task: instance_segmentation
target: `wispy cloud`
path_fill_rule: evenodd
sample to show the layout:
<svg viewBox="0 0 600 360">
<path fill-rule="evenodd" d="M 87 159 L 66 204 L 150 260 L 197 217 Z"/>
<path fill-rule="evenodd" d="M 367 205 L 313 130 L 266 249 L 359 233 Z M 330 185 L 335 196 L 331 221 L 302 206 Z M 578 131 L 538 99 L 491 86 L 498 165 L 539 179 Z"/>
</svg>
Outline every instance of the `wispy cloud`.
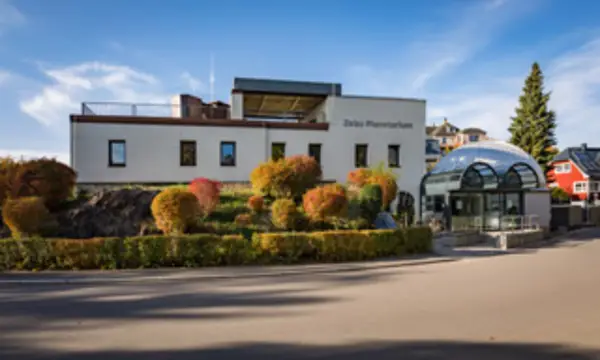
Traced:
<svg viewBox="0 0 600 360">
<path fill-rule="evenodd" d="M 523 15 L 536 8 L 538 1 L 534 0 L 525 3 L 508 0 L 492 0 L 481 2 L 467 2 L 468 5 L 461 8 L 453 8 L 452 12 L 447 14 L 448 20 L 437 25 L 428 32 L 420 34 L 418 38 L 408 45 L 394 68 L 382 69 L 373 65 L 361 65 L 349 67 L 349 87 L 355 87 L 370 93 L 409 96 L 422 96 L 429 90 L 431 83 L 461 66 L 487 47 L 492 40 L 502 32 L 506 25 L 517 20 Z M 366 87 L 364 73 L 371 73 Z"/>
<path fill-rule="evenodd" d="M 0 70 L 0 86 L 1 86 L 8 81 L 11 75 L 10 73 L 6 71 Z"/>
<path fill-rule="evenodd" d="M 26 18 L 22 12 L 8 0 L 0 0 L 0 35 L 2 35 L 5 30 L 10 27 L 20 25 L 26 22 Z"/>
<path fill-rule="evenodd" d="M 188 88 L 195 93 L 202 93 L 206 92 L 206 85 L 199 79 L 193 76 L 188 72 L 184 72 L 181 74 L 181 78 Z"/>
<path fill-rule="evenodd" d="M 152 75 L 137 70 L 127 66 L 116 65 L 99 62 L 87 62 L 80 64 L 59 68 L 46 69 L 42 72 L 49 78 L 50 84 L 41 86 L 38 92 L 32 96 L 24 99 L 19 104 L 22 111 L 35 119 L 45 126 L 50 127 L 64 124 L 69 114 L 79 110 L 81 102 L 88 101 L 96 101 L 103 102 L 114 101 L 132 103 L 158 103 L 163 104 L 168 102 L 169 97 L 162 92 L 159 80 Z"/>
</svg>

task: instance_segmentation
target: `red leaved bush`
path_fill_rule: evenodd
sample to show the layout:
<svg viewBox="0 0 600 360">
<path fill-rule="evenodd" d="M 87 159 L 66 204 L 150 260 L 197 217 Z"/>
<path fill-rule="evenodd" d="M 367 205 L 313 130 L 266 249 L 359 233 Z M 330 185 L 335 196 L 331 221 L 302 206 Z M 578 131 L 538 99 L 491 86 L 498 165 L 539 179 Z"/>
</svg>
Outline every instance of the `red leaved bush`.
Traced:
<svg viewBox="0 0 600 360">
<path fill-rule="evenodd" d="M 342 217 L 346 215 L 348 207 L 348 201 L 344 187 L 339 184 L 329 184 L 327 185 L 320 186 L 306 192 L 303 198 L 303 208 L 308 217 L 313 221 L 325 221 L 330 218 Z"/>
<path fill-rule="evenodd" d="M 248 206 L 253 212 L 258 213 L 262 212 L 264 209 L 264 199 L 262 196 L 258 195 L 252 195 L 248 200 Z"/>
<path fill-rule="evenodd" d="M 220 196 L 220 192 L 222 184 L 217 181 L 205 178 L 195 178 L 189 185 L 189 191 L 195 195 L 198 200 L 204 216 L 210 215 L 216 208 L 219 203 Z"/>
</svg>

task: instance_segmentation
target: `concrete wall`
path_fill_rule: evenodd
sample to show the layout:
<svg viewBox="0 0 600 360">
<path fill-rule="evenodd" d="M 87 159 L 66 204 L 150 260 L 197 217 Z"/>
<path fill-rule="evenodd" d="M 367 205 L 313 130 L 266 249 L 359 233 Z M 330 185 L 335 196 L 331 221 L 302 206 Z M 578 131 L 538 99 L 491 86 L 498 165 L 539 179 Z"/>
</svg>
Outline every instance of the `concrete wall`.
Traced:
<svg viewBox="0 0 600 360">
<path fill-rule="evenodd" d="M 189 182 L 192 178 L 201 176 L 226 181 L 248 181 L 250 173 L 259 163 L 270 158 L 271 142 L 286 142 L 286 155 L 307 154 L 309 143 L 322 143 L 321 157 L 324 179 L 345 182 L 348 172 L 354 169 L 355 144 L 368 144 L 368 165 L 372 166 L 381 161 L 387 163 L 388 145 L 393 144 L 401 145 L 400 158 L 401 168 L 397 169 L 399 188 L 418 198 L 419 183 L 425 167 L 425 156 L 424 152 L 426 111 L 424 101 L 350 97 L 330 97 L 324 107 L 330 130 L 268 129 L 264 128 L 175 125 L 121 124 L 72 122 L 72 165 L 78 174 L 78 181 L 82 183 L 98 183 Z M 108 167 L 108 142 L 112 139 L 126 139 L 126 167 Z M 197 142 L 197 165 L 193 167 L 180 167 L 180 140 L 193 140 Z M 220 166 L 220 141 L 236 141 L 236 167 Z M 410 124 L 411 128 L 365 127 L 347 126 L 347 119 L 363 122 L 400 122 Z M 240 103 L 233 103 L 232 117 L 241 110 Z"/>
</svg>

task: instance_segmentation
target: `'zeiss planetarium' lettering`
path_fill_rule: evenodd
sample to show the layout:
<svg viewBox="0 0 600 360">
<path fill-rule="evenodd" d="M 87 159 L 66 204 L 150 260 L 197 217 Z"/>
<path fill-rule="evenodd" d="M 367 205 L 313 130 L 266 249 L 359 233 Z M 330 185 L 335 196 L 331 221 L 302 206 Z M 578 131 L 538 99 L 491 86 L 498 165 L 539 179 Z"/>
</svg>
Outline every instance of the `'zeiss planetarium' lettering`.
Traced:
<svg viewBox="0 0 600 360">
<path fill-rule="evenodd" d="M 344 118 L 343 127 L 352 127 L 361 128 L 368 127 L 372 128 L 405 129 L 412 129 L 414 124 L 410 123 L 404 123 L 400 121 L 396 122 L 379 122 L 370 120 L 364 121 L 345 119 Z"/>
</svg>

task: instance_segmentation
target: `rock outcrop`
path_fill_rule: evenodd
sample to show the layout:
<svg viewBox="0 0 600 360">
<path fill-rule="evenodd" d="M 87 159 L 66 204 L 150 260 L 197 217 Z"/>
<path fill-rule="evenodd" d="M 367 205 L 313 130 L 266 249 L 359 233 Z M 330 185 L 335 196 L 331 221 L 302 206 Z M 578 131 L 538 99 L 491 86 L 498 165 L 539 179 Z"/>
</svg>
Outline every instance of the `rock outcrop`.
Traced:
<svg viewBox="0 0 600 360">
<path fill-rule="evenodd" d="M 114 237 L 137 236 L 153 221 L 150 208 L 152 201 L 159 191 L 154 191 L 139 189 L 120 189 L 118 190 L 103 190 L 93 194 L 87 199 L 78 200 L 66 209 L 56 214 L 57 227 L 55 232 L 55 237 L 68 238 Z"/>
</svg>

